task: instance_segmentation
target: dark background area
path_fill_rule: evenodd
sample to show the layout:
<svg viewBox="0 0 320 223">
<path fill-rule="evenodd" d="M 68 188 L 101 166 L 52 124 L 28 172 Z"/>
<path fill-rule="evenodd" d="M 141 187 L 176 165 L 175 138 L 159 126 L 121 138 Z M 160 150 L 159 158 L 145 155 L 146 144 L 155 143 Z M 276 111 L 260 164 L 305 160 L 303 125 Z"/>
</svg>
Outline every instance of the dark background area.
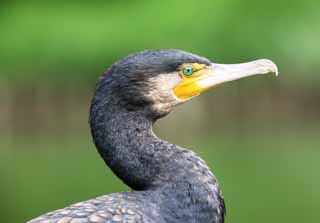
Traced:
<svg viewBox="0 0 320 223">
<path fill-rule="evenodd" d="M 105 166 L 92 144 L 88 123 L 88 111 L 96 80 L 112 63 L 128 54 L 146 49 L 175 48 L 193 52 L 220 63 L 235 63 L 264 58 L 272 59 L 278 64 L 280 75 L 276 78 L 272 76 L 255 77 L 231 83 L 208 92 L 178 108 L 155 126 L 155 132 L 161 137 L 172 142 L 194 150 L 206 160 L 220 181 L 227 204 L 227 222 L 289 222 L 319 222 L 320 192 L 320 118 L 320 62 L 320 25 L 319 0 L 290 1 L 216 0 L 192 1 L 180 0 L 168 1 L 143 0 L 99 1 L 1 1 L 0 7 L 0 222 L 24 222 L 43 213 L 83 200 L 109 193 L 128 190 Z"/>
</svg>

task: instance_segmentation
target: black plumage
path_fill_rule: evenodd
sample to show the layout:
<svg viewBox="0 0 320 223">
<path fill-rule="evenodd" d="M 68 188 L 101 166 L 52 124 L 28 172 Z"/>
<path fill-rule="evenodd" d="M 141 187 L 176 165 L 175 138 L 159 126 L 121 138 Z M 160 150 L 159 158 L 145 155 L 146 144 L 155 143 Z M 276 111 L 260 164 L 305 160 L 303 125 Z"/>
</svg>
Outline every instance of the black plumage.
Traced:
<svg viewBox="0 0 320 223">
<path fill-rule="evenodd" d="M 98 81 L 90 112 L 90 124 L 94 142 L 101 156 L 114 173 L 134 191 L 130 192 L 116 193 L 79 203 L 57 211 L 46 214 L 30 221 L 30 223 L 68 222 L 73 223 L 97 222 L 158 223 L 223 223 L 225 214 L 224 201 L 216 179 L 205 162 L 193 152 L 160 139 L 152 132 L 152 126 L 156 120 L 168 114 L 178 102 L 165 93 L 158 93 L 156 86 L 159 77 L 167 78 L 171 73 L 176 72 L 179 66 L 184 63 L 195 63 L 210 65 L 210 60 L 189 53 L 177 50 L 160 50 L 156 51 L 146 51 L 128 56 L 111 66 Z"/>
</svg>

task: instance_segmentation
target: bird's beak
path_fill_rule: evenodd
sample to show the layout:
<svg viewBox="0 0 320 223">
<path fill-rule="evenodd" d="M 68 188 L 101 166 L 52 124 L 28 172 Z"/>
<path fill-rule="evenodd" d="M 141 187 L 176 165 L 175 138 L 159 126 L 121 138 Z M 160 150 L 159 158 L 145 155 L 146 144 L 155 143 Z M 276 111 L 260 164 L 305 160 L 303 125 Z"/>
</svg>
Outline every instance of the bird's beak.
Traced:
<svg viewBox="0 0 320 223">
<path fill-rule="evenodd" d="M 199 94 L 209 89 L 227 82 L 255 75 L 272 73 L 278 76 L 278 69 L 275 63 L 270 60 L 263 59 L 250 62 L 237 64 L 218 64 L 214 63 L 196 72 L 193 76 L 189 77 L 185 77 L 183 81 L 174 88 L 174 93 L 178 98 L 182 100 L 186 100 Z"/>
</svg>

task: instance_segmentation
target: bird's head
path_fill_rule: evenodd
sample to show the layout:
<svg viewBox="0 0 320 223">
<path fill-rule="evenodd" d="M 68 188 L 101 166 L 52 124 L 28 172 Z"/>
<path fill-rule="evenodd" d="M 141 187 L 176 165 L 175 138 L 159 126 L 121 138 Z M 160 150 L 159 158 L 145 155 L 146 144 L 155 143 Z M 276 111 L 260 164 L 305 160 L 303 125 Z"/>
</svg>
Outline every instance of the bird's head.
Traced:
<svg viewBox="0 0 320 223">
<path fill-rule="evenodd" d="M 130 55 L 115 63 L 105 74 L 102 78 L 113 84 L 111 88 L 102 88 L 106 91 L 113 91 L 113 96 L 117 97 L 128 110 L 142 110 L 155 119 L 163 116 L 167 114 L 177 105 L 187 101 L 192 98 L 207 90 L 227 82 L 250 76 L 261 74 L 273 73 L 277 75 L 277 67 L 272 61 L 264 59 L 240 64 L 220 64 L 214 63 L 207 59 L 190 53 L 179 50 L 167 49 L 169 50 L 149 50 Z"/>
</svg>

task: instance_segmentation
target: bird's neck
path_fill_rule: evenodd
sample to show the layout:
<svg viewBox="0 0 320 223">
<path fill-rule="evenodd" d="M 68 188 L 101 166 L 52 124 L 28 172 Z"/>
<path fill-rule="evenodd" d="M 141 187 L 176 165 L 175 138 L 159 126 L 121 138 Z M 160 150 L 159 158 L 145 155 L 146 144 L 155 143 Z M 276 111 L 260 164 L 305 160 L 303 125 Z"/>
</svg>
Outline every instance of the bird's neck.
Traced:
<svg viewBox="0 0 320 223">
<path fill-rule="evenodd" d="M 163 211 L 167 212 L 174 219 L 194 217 L 191 212 L 201 213 L 204 211 L 203 215 L 199 214 L 198 223 L 201 217 L 213 217 L 216 215 L 223 216 L 223 200 L 220 195 L 220 191 L 215 178 L 203 160 L 191 151 L 180 148 L 175 145 L 162 140 L 155 136 L 152 130 L 153 120 L 148 118 L 140 111 L 129 111 L 121 107 L 117 101 L 113 98 L 103 99 L 96 97 L 92 103 L 90 122 L 94 141 L 100 154 L 106 163 L 119 178 L 131 188 L 137 190 L 152 190 L 157 191 L 159 197 L 162 197 Z M 178 209 L 182 209 L 176 213 L 173 212 Z"/>
</svg>

